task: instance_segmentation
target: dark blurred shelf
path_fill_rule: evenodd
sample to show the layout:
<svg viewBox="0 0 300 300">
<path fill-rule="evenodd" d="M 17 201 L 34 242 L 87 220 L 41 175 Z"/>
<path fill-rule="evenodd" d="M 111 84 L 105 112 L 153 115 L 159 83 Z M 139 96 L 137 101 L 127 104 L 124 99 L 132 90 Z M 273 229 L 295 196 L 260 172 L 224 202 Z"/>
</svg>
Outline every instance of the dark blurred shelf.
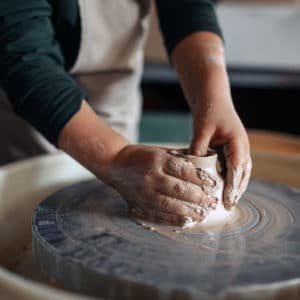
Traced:
<svg viewBox="0 0 300 300">
<path fill-rule="evenodd" d="M 228 67 L 234 103 L 237 110 L 246 127 L 270 130 L 296 134 L 300 134 L 300 123 L 299 119 L 300 105 L 300 71 L 267 69 L 241 68 Z M 142 83 L 142 88 L 144 99 L 144 111 L 162 111 L 187 112 L 188 108 L 175 73 L 170 67 L 156 64 L 146 65 Z"/>
<path fill-rule="evenodd" d="M 243 88 L 286 89 L 293 89 L 300 90 L 300 70 L 288 70 L 264 68 L 236 67 L 229 66 L 228 71 L 232 87 Z M 156 84 L 154 83 L 167 84 L 174 84 L 178 83 L 176 72 L 170 66 L 162 64 L 146 64 L 143 77 L 143 83 Z"/>
</svg>

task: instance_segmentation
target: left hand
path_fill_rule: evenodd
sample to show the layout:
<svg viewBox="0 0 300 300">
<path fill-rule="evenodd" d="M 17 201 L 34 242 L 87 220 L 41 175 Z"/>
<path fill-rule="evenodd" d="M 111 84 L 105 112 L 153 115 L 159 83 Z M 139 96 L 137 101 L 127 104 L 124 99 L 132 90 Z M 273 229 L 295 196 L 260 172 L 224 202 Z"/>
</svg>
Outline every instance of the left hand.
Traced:
<svg viewBox="0 0 300 300">
<path fill-rule="evenodd" d="M 250 178 L 252 165 L 250 154 L 250 150 L 248 138 L 246 131 L 232 105 L 230 105 L 231 101 L 226 101 L 227 105 L 221 99 L 208 101 L 199 101 L 194 110 L 194 133 L 191 145 L 191 153 L 197 155 L 205 155 L 209 146 L 214 147 L 224 145 L 227 168 L 223 203 L 225 208 L 229 210 L 236 206 L 238 201 L 246 189 Z"/>
<path fill-rule="evenodd" d="M 213 147 L 218 146 L 224 146 L 227 166 L 227 172 L 225 182 L 225 187 L 223 200 L 225 208 L 229 210 L 236 206 L 238 201 L 246 189 L 250 178 L 252 166 L 249 143 L 246 131 L 239 118 L 236 112 L 232 101 L 229 82 L 226 67 L 222 40 L 216 34 L 206 32 L 192 34 L 182 41 L 178 45 L 173 52 L 172 59 L 180 79 L 181 84 L 193 115 L 193 122 L 194 132 L 191 144 L 191 154 L 198 155 L 206 155 L 209 146 Z"/>
</svg>

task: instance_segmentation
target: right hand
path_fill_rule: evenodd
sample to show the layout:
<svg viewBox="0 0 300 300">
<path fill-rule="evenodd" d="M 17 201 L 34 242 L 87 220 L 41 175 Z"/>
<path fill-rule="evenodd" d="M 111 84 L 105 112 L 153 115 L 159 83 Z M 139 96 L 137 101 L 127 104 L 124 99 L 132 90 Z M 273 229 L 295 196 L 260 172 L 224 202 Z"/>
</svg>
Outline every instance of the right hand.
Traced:
<svg viewBox="0 0 300 300">
<path fill-rule="evenodd" d="M 205 180 L 199 178 L 197 169 L 192 164 L 183 158 L 172 154 L 168 149 L 139 145 L 127 145 L 116 156 L 108 168 L 107 176 L 104 180 L 118 191 L 128 203 L 131 210 L 139 217 L 155 221 L 177 225 L 183 225 L 187 220 L 201 221 L 205 218 L 208 212 L 216 207 L 217 203 L 217 199 L 213 197 L 209 196 L 209 190 L 215 187 L 215 180 L 208 176 Z"/>
</svg>

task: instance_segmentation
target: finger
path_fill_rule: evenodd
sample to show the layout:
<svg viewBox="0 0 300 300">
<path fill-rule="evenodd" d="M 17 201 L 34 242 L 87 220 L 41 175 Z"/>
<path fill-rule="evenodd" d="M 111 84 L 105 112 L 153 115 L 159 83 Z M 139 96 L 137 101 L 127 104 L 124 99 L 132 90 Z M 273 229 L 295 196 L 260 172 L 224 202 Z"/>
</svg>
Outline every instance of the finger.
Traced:
<svg viewBox="0 0 300 300">
<path fill-rule="evenodd" d="M 223 203 L 225 208 L 229 210 L 233 209 L 237 203 L 239 199 L 239 188 L 238 190 L 240 180 L 241 178 L 241 172 L 240 168 L 235 169 L 231 167 L 228 167 L 227 170 L 226 179 L 226 183 L 224 191 Z"/>
<path fill-rule="evenodd" d="M 134 207 L 130 207 L 130 211 L 133 215 L 137 217 L 137 218 L 144 219 L 155 222 L 164 223 L 169 224 L 180 225 L 184 223 L 184 217 L 168 213 L 158 211 L 154 209 L 148 207 L 144 208 L 141 208 L 137 206 L 132 206 Z"/>
<path fill-rule="evenodd" d="M 185 216 L 180 216 L 164 212 L 158 211 L 155 209 L 147 208 L 141 209 L 135 207 L 131 210 L 133 214 L 139 218 L 151 221 L 151 222 L 167 224 L 168 225 L 172 224 L 170 225 L 184 226 L 188 220 L 189 218 Z M 142 215 L 140 212 L 137 216 L 136 211 L 142 212 Z"/>
<path fill-rule="evenodd" d="M 245 164 L 244 171 L 243 169 L 243 174 L 240 185 L 239 192 L 241 196 L 243 195 L 247 188 L 251 175 L 252 166 L 252 162 L 251 157 L 249 157 Z"/>
<path fill-rule="evenodd" d="M 210 211 L 215 209 L 216 205 L 212 205 L 211 208 L 204 204 L 198 204 L 186 202 L 175 198 L 170 197 L 166 195 L 158 193 L 154 193 L 151 198 L 155 201 L 148 201 L 143 203 L 143 207 L 146 208 L 154 209 L 154 210 L 167 213 L 183 217 L 189 217 L 195 220 L 201 221 L 205 218 Z"/>
<path fill-rule="evenodd" d="M 250 157 L 247 161 L 242 163 L 240 169 L 242 170 L 240 171 L 236 171 L 242 174 L 241 178 L 237 178 L 236 181 L 236 186 L 237 186 L 235 195 L 232 195 L 233 199 L 234 198 L 232 207 L 236 206 L 238 201 L 239 201 L 246 190 L 251 176 L 251 172 L 252 166 L 251 159 Z"/>
<path fill-rule="evenodd" d="M 237 203 L 241 196 L 240 189 L 242 182 L 243 178 L 245 178 L 244 171 L 246 166 L 245 162 L 249 161 L 248 160 L 249 154 L 249 149 L 246 143 L 241 142 L 242 138 L 235 138 L 229 142 L 229 144 L 225 146 L 225 151 L 227 170 L 225 186 L 224 193 L 224 207 L 230 211 Z"/>
<path fill-rule="evenodd" d="M 202 129 L 200 133 L 196 131 L 190 145 L 190 151 L 191 155 L 202 156 L 208 155 L 207 154 L 208 150 L 213 133 L 213 131 L 208 129 Z"/>
<path fill-rule="evenodd" d="M 230 140 L 226 146 L 225 144 L 225 156 L 227 167 L 237 168 L 242 162 L 244 162 L 246 157 L 248 157 L 248 153 L 249 151 L 247 145 L 243 142 L 243 138 L 241 137 L 234 137 L 236 138 Z"/>
<path fill-rule="evenodd" d="M 184 181 L 174 177 L 167 175 L 160 177 L 159 184 L 155 188 L 155 190 L 167 196 L 181 200 L 186 202 L 190 202 L 204 205 L 208 207 L 211 207 L 217 204 L 217 198 L 208 195 L 207 191 L 203 188 L 190 182 Z"/>
<path fill-rule="evenodd" d="M 180 158 L 171 156 L 166 162 L 163 166 L 164 173 L 169 175 L 183 180 L 184 181 L 190 182 L 201 187 L 203 189 L 204 187 L 217 188 L 217 180 L 212 176 L 206 172 L 198 170 L 191 162 L 187 161 L 183 158 Z"/>
</svg>

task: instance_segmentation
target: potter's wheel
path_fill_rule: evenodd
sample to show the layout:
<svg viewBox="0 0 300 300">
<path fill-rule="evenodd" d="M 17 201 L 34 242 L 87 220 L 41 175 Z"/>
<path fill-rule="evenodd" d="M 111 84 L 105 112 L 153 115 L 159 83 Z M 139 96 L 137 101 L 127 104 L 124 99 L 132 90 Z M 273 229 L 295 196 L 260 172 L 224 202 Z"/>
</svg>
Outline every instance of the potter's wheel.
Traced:
<svg viewBox="0 0 300 300">
<path fill-rule="evenodd" d="M 41 203 L 36 209 L 33 219 L 33 245 L 36 258 L 50 276 L 61 282 L 66 287 L 92 295 L 126 299 L 157 299 L 163 297 L 174 299 L 198 299 L 202 296 L 215 298 L 217 294 L 221 298 L 250 290 L 252 286 L 258 292 L 272 286 L 273 291 L 282 285 L 299 284 L 300 272 L 300 191 L 283 186 L 259 181 L 252 181 L 239 206 L 232 217 L 222 224 L 211 226 L 206 225 L 196 231 L 137 221 L 127 216 L 125 203 L 117 193 L 96 180 L 91 180 L 73 186 L 58 192 Z"/>
</svg>

